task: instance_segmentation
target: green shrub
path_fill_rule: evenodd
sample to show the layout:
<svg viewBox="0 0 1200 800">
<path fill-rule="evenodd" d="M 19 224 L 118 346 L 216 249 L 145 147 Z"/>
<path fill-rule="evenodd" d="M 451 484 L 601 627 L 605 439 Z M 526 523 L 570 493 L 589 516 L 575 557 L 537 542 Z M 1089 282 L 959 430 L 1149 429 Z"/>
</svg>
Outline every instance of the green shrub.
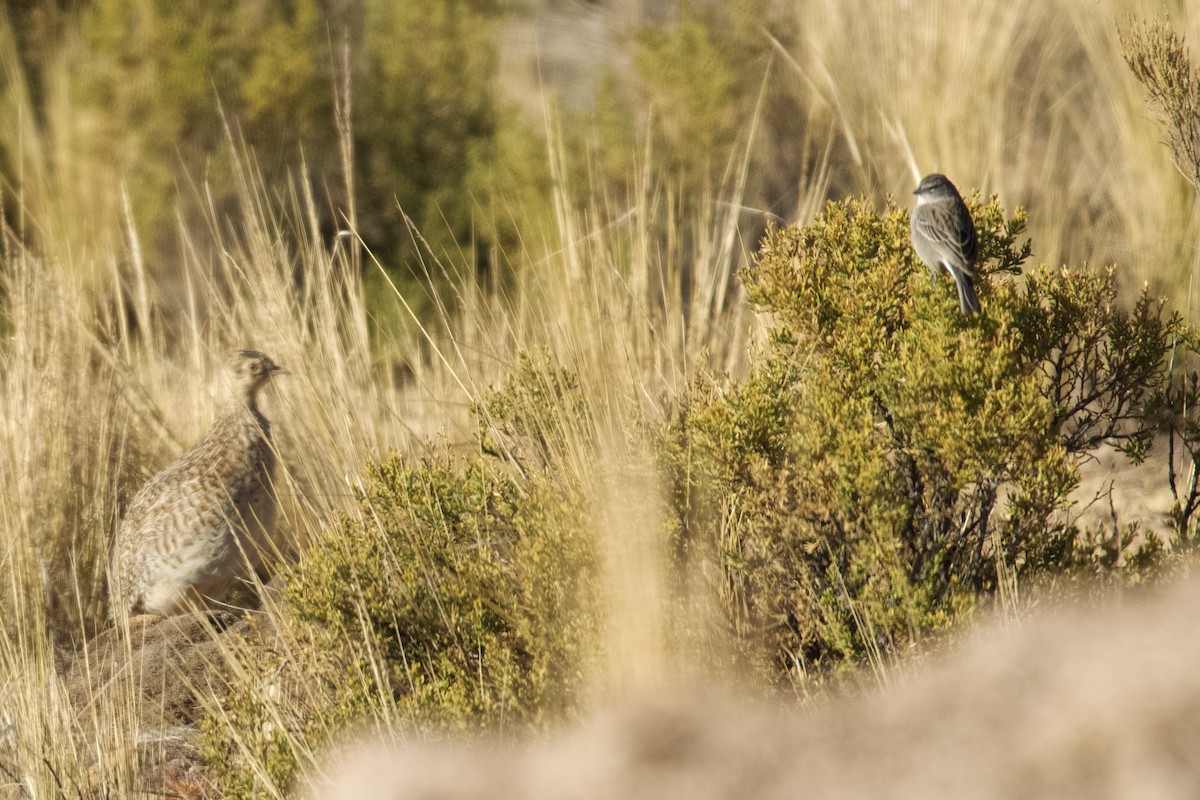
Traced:
<svg viewBox="0 0 1200 800">
<path fill-rule="evenodd" d="M 553 364 L 545 352 L 519 354 L 511 376 L 501 388 L 488 393 L 483 402 L 473 409 L 478 425 L 479 438 L 485 451 L 518 464 L 523 469 L 544 468 L 561 459 L 570 442 L 589 436 L 591 415 L 575 374 Z M 558 474 L 559 480 L 569 480 L 566 475 Z"/>
<path fill-rule="evenodd" d="M 389 666 L 385 679 L 400 710 L 411 719 L 469 727 L 506 720 L 516 723 L 541 717 L 572 703 L 572 677 L 578 673 L 587 624 L 586 584 L 592 557 L 580 511 L 569 506 L 555 488 L 539 481 L 518 481 L 479 461 L 462 468 L 427 462 L 413 467 L 396 457 L 367 469 L 363 520 L 346 521 L 340 530 L 330 531 L 299 566 L 287 588 L 288 603 L 300 619 L 321 628 L 330 647 L 339 649 L 367 634 L 367 650 Z"/>
<path fill-rule="evenodd" d="M 381 463 L 368 465 L 358 497 L 358 512 L 324 533 L 286 577 L 284 644 L 260 655 L 251 679 L 228 698 L 226 715 L 206 722 L 206 759 L 221 777 L 223 790 L 233 796 L 253 796 L 265 773 L 276 787 L 290 786 L 303 756 L 351 724 L 386 719 L 395 724 L 469 731 L 541 724 L 564 715 L 576 705 L 598 631 L 596 556 L 584 500 L 567 484 L 546 472 L 521 471 L 489 457 L 458 463 L 433 455 L 413 463 L 394 455 Z M 549 385 L 571 393 L 561 372 L 542 372 L 539 359 L 527 358 L 512 380 L 484 401 L 494 430 L 549 429 L 532 416 L 560 412 L 564 398 Z M 298 667 L 284 653 L 303 654 L 300 697 L 291 702 L 265 701 L 254 681 Z M 299 710 L 283 725 L 275 709 L 295 707 Z"/>
<path fill-rule="evenodd" d="M 752 301 L 770 316 L 770 333 L 747 381 L 724 395 L 699 389 L 669 430 L 669 459 L 688 479 L 676 479 L 681 539 L 710 543 L 724 576 L 724 606 L 743 633 L 766 631 L 765 647 L 779 670 L 825 668 L 866 656 L 879 657 L 927 632 L 942 629 L 997 589 L 998 574 L 1028 576 L 1063 570 L 1098 569 L 1114 563 L 1059 515 L 1076 483 L 1075 457 L 1099 445 L 1115 445 L 1134 455 L 1144 452 L 1154 431 L 1153 404 L 1167 383 L 1164 357 L 1184 326 L 1144 294 L 1130 311 L 1119 309 L 1112 272 L 1038 268 L 1019 279 L 999 279 L 1019 271 L 1031 252 L 1016 243 L 1025 222 L 1021 211 L 1007 219 L 995 201 L 969 203 L 981 238 L 979 291 L 985 312 L 974 319 L 961 316 L 948 278 L 932 284 L 909 244 L 908 214 L 890 205 L 881 216 L 862 202 L 831 203 L 811 225 L 770 230 L 744 280 Z"/>
</svg>

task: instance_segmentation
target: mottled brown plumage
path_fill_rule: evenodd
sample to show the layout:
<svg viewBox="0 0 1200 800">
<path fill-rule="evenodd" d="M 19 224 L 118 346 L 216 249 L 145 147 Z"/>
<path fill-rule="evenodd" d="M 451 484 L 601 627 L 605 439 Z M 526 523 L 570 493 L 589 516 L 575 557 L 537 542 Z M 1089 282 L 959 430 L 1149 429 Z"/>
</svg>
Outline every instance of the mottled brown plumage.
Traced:
<svg viewBox="0 0 1200 800">
<path fill-rule="evenodd" d="M 212 426 L 203 439 L 173 464 L 153 477 L 136 495 L 119 530 L 114 549 L 110 581 L 111 610 L 115 618 L 122 612 L 170 615 L 184 610 L 191 602 L 205 607 L 225 598 L 236 581 L 261 568 L 275 519 L 275 500 L 272 482 L 275 461 L 268 422 L 257 407 L 257 394 L 275 375 L 286 371 L 260 352 L 244 350 L 236 352 L 223 367 L 225 392 Z"/>
</svg>

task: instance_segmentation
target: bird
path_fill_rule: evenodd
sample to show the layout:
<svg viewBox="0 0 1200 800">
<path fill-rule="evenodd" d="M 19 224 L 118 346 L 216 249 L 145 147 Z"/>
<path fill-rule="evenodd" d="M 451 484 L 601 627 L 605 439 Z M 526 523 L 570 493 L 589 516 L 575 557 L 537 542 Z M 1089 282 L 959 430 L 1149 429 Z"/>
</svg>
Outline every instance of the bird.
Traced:
<svg viewBox="0 0 1200 800">
<path fill-rule="evenodd" d="M 972 283 L 978 251 L 977 233 L 971 216 L 955 186 L 942 174 L 934 173 L 924 177 L 915 191 L 916 205 L 911 216 L 911 243 L 920 259 L 929 267 L 932 279 L 936 281 L 939 264 L 946 269 L 955 280 L 961 312 L 968 317 L 981 311 L 980 303 Z"/>
<path fill-rule="evenodd" d="M 223 600 L 237 582 L 262 569 L 274 527 L 276 504 L 273 480 L 276 459 L 269 424 L 257 405 L 258 393 L 277 376 L 288 372 L 261 352 L 239 349 L 224 364 L 220 374 L 225 389 L 211 426 L 202 440 L 150 480 L 136 493 L 117 532 L 110 568 L 110 612 L 118 621 L 121 614 L 173 616 L 193 606 L 209 609 Z"/>
</svg>

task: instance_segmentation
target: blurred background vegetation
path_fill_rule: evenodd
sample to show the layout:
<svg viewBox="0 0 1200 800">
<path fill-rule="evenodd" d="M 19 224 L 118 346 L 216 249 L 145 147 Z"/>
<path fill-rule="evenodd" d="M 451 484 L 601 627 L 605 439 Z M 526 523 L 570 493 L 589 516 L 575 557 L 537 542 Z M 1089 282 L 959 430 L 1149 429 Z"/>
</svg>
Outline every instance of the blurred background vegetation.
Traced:
<svg viewBox="0 0 1200 800">
<path fill-rule="evenodd" d="M 92 253 L 131 226 L 140 232 L 139 246 L 154 281 L 170 291 L 180 248 L 203 240 L 199 210 L 210 206 L 223 224 L 234 225 L 231 149 L 245 148 L 272 193 L 312 192 L 322 236 L 331 243 L 338 231 L 352 229 L 419 311 L 430 311 L 429 283 L 444 287 L 448 270 L 504 283 L 521 264 L 544 256 L 554 218 L 546 134 L 562 137 L 565 171 L 556 178 L 576 187 L 575 200 L 598 185 L 623 192 L 636 159 L 650 155 L 669 187 L 670 202 L 693 208 L 699 195 L 729 177 L 730 163 L 746 148 L 756 100 L 766 84 L 775 26 L 763 3 L 678 11 L 665 2 L 649 9 L 555 8 L 480 0 L 398 0 L 179 3 L 94 1 L 6 3 L 4 103 L 21 124 L 7 126 L 2 156 L 10 224 L 31 243 Z M 563 79 L 550 64 L 544 76 L 536 51 L 521 50 L 521 26 L 538 25 L 542 14 L 577 16 L 581 31 L 600 14 L 607 39 L 587 62 L 567 64 L 558 72 L 587 71 L 583 83 L 567 74 L 562 105 L 550 91 L 546 107 L 526 96 Z M 788 159 L 769 170 L 774 212 L 790 213 L 786 197 L 796 193 Z M 68 230 L 30 230 L 17 217 L 27 207 L 60 219 Z M 787 119 L 786 110 L 772 102 L 771 118 Z M 507 64 L 509 89 L 498 78 L 501 60 Z M 568 18 L 556 33 L 576 37 Z"/>
<path fill-rule="evenodd" d="M 553 184 L 577 207 L 600 195 L 612 222 L 634 209 L 638 165 L 648 170 L 655 200 L 678 209 L 687 229 L 702 201 L 739 189 L 742 233 L 752 242 L 770 220 L 805 219 L 823 198 L 907 193 L 917 174 L 940 169 L 967 185 L 1035 210 L 1031 232 L 1046 263 L 1131 261 L 1121 279 L 1133 291 L 1146 281 L 1172 297 L 1184 294 L 1195 259 L 1195 205 L 1144 118 L 1142 96 L 1117 56 L 1116 23 L 1145 3 L 1113 0 L 1087 9 L 1070 2 L 990 4 L 981 9 L 955 9 L 940 3 L 798 2 L 558 2 L 482 0 L 315 0 L 184 3 L 95 0 L 5 3 L 3 101 L 9 117 L 0 145 L 8 219 L 26 240 L 78 254 L 96 252 L 134 229 L 151 278 L 169 294 L 176 292 L 180 249 L 204 245 L 202 210 L 211 207 L 222 224 L 236 227 L 231 149 L 245 147 L 271 193 L 312 192 L 324 240 L 351 229 L 422 316 L 438 305 L 428 292 L 454 272 L 502 285 L 555 246 Z M 1187 32 L 1186 3 L 1167 3 Z M 404 324 L 376 303 L 373 313 L 388 325 Z"/>
</svg>

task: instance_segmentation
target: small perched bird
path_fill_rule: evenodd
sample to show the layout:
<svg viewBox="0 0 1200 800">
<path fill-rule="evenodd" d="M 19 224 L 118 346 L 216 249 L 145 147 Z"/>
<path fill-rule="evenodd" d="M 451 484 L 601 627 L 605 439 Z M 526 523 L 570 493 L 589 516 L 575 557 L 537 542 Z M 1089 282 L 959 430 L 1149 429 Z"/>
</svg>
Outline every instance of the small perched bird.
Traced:
<svg viewBox="0 0 1200 800">
<path fill-rule="evenodd" d="M 110 576 L 110 609 L 115 619 L 120 613 L 172 615 L 194 603 L 204 608 L 225 598 L 237 580 L 261 569 L 274 524 L 276 504 L 272 482 L 275 460 L 268 422 L 256 405 L 259 391 L 285 370 L 259 351 L 239 350 L 225 364 L 222 371 L 225 392 L 212 425 L 205 437 L 173 464 L 153 477 L 135 496 L 116 537 Z"/>
<path fill-rule="evenodd" d="M 972 283 L 978 251 L 977 233 L 969 212 L 955 186 L 943 175 L 935 173 L 924 177 L 915 191 L 917 203 L 911 215 L 911 242 L 919 257 L 930 269 L 932 278 L 936 281 L 938 265 L 943 266 L 955 280 L 962 314 L 969 316 L 981 312 L 980 303 Z"/>
</svg>

